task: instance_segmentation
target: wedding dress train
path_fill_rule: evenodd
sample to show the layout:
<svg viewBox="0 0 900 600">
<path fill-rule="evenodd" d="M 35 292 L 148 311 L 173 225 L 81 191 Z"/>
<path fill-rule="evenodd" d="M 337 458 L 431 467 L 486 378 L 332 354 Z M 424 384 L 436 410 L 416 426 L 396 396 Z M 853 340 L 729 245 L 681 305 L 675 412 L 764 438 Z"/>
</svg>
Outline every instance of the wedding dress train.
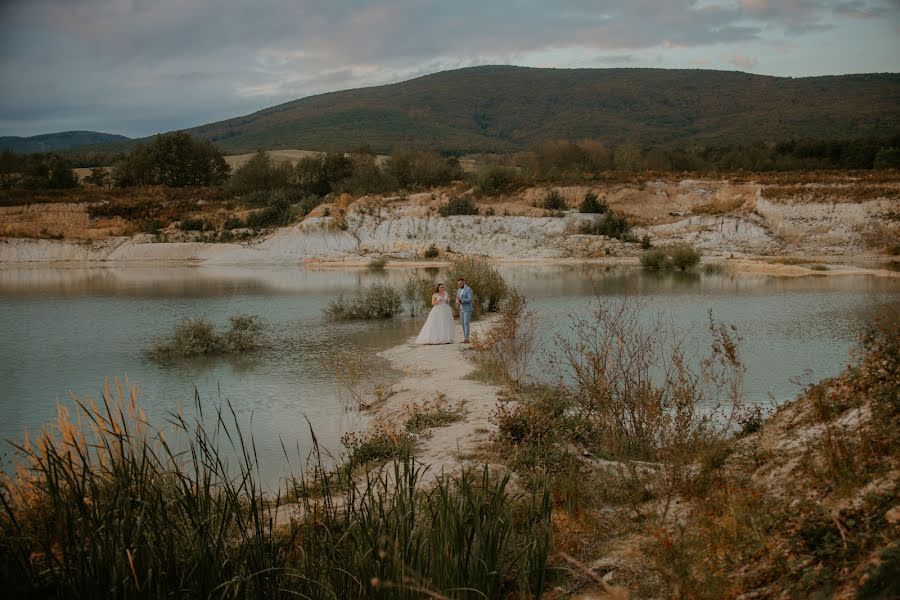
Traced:
<svg viewBox="0 0 900 600">
<path fill-rule="evenodd" d="M 433 306 L 423 327 L 415 342 L 417 344 L 447 344 L 455 342 L 455 328 L 452 310 L 449 304 L 449 297 L 446 292 L 442 295 L 435 295 L 438 302 Z"/>
</svg>

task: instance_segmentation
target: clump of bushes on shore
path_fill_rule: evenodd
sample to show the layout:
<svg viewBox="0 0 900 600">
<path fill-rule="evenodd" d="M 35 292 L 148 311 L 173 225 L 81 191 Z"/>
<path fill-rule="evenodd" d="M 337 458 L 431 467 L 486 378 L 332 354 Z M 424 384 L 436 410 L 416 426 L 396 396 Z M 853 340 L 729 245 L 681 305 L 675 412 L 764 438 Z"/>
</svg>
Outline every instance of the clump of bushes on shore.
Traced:
<svg viewBox="0 0 900 600">
<path fill-rule="evenodd" d="M 478 318 L 481 314 L 498 311 L 502 303 L 508 296 L 510 291 L 508 285 L 498 271 L 485 259 L 478 257 L 457 257 L 451 260 L 448 279 L 449 284 L 448 293 L 455 294 L 457 279 L 464 278 L 474 294 L 473 318 Z"/>
<path fill-rule="evenodd" d="M 630 229 L 630 225 L 625 217 L 616 215 L 612 210 L 605 210 L 599 219 L 594 219 L 582 223 L 579 230 L 581 234 L 588 235 L 600 235 L 624 241 L 632 241 L 633 237 Z"/>
<path fill-rule="evenodd" d="M 217 331 L 215 325 L 205 317 L 187 319 L 178 325 L 170 335 L 154 344 L 146 353 L 149 358 L 162 362 L 197 356 L 246 352 L 256 350 L 264 346 L 263 327 L 259 317 L 252 315 L 239 314 L 229 317 L 229 327 L 221 332 Z"/>
<path fill-rule="evenodd" d="M 424 487 L 424 469 L 405 453 L 381 470 L 366 472 L 360 480 L 341 464 L 335 469 L 323 469 L 321 460 L 282 492 L 265 493 L 260 482 L 253 437 L 242 434 L 230 407 L 220 407 L 213 415 L 213 429 L 173 413 L 166 438 L 151 428 L 133 393 L 116 397 L 107 390 L 99 404 L 76 402 L 72 415 L 62 410 L 55 431 L 44 429 L 35 443 L 21 445 L 17 474 L 4 478 L 0 492 L 0 571 L 9 597 L 98 597 L 363 598 L 449 597 L 461 590 L 481 598 L 539 597 L 544 588 L 550 542 L 550 501 L 546 489 L 538 485 L 524 492 L 512 492 L 508 476 L 498 477 L 487 468 L 439 477 Z M 235 463 L 222 451 L 231 445 L 238 459 Z"/>
<path fill-rule="evenodd" d="M 418 271 L 414 271 L 407 274 L 403 287 L 403 296 L 409 308 L 410 316 L 414 316 L 420 313 L 430 310 L 432 295 L 435 291 L 437 284 L 434 278 Z M 445 287 L 448 294 L 453 294 L 453 288 L 445 283 Z"/>
<path fill-rule="evenodd" d="M 394 317 L 402 312 L 402 299 L 400 293 L 390 285 L 378 283 L 372 285 L 350 297 L 341 295 L 326 306 L 325 311 L 327 318 L 334 321 L 389 319 Z"/>
<path fill-rule="evenodd" d="M 640 258 L 640 263 L 643 268 L 650 270 L 660 270 L 677 269 L 683 271 L 694 267 L 699 264 L 701 256 L 699 252 L 692 245 L 685 243 L 680 243 L 660 248 L 652 248 L 644 252 Z"/>
</svg>

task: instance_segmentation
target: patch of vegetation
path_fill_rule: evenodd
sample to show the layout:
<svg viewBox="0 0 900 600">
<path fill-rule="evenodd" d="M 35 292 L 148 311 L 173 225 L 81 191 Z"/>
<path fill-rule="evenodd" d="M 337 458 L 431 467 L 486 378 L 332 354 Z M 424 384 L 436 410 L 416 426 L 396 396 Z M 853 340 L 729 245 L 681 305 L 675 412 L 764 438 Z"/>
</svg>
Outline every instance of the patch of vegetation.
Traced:
<svg viewBox="0 0 900 600">
<path fill-rule="evenodd" d="M 643 268 L 650 270 L 660 270 L 677 269 L 683 271 L 695 267 L 700 261 L 701 255 L 694 247 L 686 243 L 679 243 L 660 248 L 653 248 L 642 253 L 640 259 L 640 263 Z"/>
<path fill-rule="evenodd" d="M 14 597 L 193 597 L 274 598 L 451 597 L 461 589 L 480 598 L 539 597 L 544 587 L 550 543 L 550 507 L 544 487 L 514 493 L 507 477 L 500 477 L 486 468 L 433 478 L 425 490 L 423 469 L 406 452 L 379 471 L 369 470 L 358 480 L 344 462 L 325 470 L 320 460 L 286 490 L 270 495 L 259 480 L 254 438 L 241 431 L 230 407 L 221 407 L 212 414 L 216 428 L 172 414 L 166 439 L 148 424 L 134 393 L 116 398 L 107 391 L 99 405 L 77 401 L 71 413 L 62 410 L 55 430 L 43 430 L 35 445 L 23 444 L 18 458 L 21 468 L 4 481 L 0 506 L 0 565 L 6 593 Z M 373 448 L 366 458 L 398 454 Z M 219 450 L 233 445 L 237 462 Z M 280 525 L 279 516 L 291 509 L 291 520 Z"/>
<path fill-rule="evenodd" d="M 380 256 L 370 260 L 367 265 L 368 270 L 375 272 L 379 272 L 384 271 L 387 264 L 389 260 L 384 256 Z"/>
<path fill-rule="evenodd" d="M 631 241 L 630 225 L 625 217 L 616 215 L 613 211 L 608 210 L 603 213 L 601 218 L 582 223 L 579 230 L 581 234 L 588 235 L 600 235 L 625 241 Z"/>
<path fill-rule="evenodd" d="M 253 228 L 266 228 L 286 226 L 292 223 L 302 215 L 303 207 L 295 207 L 292 203 L 291 195 L 285 190 L 278 190 L 268 195 L 268 203 L 263 209 L 252 212 L 247 215 L 245 226 Z"/>
<path fill-rule="evenodd" d="M 533 313 L 528 310 L 525 298 L 514 290 L 508 294 L 500 310 L 498 320 L 483 337 L 476 336 L 472 339 L 478 379 L 517 388 L 525 383 L 541 337 L 537 322 Z"/>
<path fill-rule="evenodd" d="M 482 313 L 496 312 L 510 293 L 509 287 L 498 271 L 483 257 L 456 257 L 451 260 L 448 278 L 449 286 L 449 293 L 455 294 L 457 279 L 464 278 L 474 294 L 473 311 L 473 318 L 478 318 Z"/>
<path fill-rule="evenodd" d="M 479 215 L 478 209 L 471 197 L 455 197 L 439 207 L 438 211 L 440 215 L 444 217 L 460 215 Z"/>
<path fill-rule="evenodd" d="M 188 218 L 183 220 L 179 223 L 178 228 L 183 231 L 209 231 L 215 229 L 207 219 L 201 218 Z"/>
<path fill-rule="evenodd" d="M 324 311 L 328 319 L 336 321 L 387 319 L 393 318 L 402 312 L 402 299 L 400 293 L 390 285 L 378 283 L 372 285 L 348 298 L 342 295 L 328 304 Z"/>
<path fill-rule="evenodd" d="M 342 435 L 341 442 L 347 452 L 347 467 L 352 470 L 362 466 L 372 466 L 382 464 L 388 461 L 409 457 L 412 449 L 412 439 L 407 431 L 395 432 L 384 427 L 375 429 L 366 435 L 350 432 Z"/>
<path fill-rule="evenodd" d="M 511 192 L 518 186 L 519 182 L 515 169 L 506 166 L 498 165 L 490 165 L 482 170 L 476 177 L 476 192 L 481 196 L 497 196 Z"/>
<path fill-rule="evenodd" d="M 606 213 L 609 209 L 608 204 L 604 201 L 599 200 L 597 194 L 591 191 L 586 193 L 585 197 L 579 205 L 578 211 L 581 213 L 594 214 L 601 214 Z"/>
<path fill-rule="evenodd" d="M 409 415 L 404 425 L 406 431 L 417 435 L 428 429 L 442 427 L 462 420 L 464 413 L 463 406 L 450 406 L 443 394 L 439 394 L 434 400 L 415 404 L 409 407 Z"/>
<path fill-rule="evenodd" d="M 228 188 L 239 194 L 244 194 L 252 192 L 267 191 L 286 188 L 292 184 L 294 179 L 294 169 L 289 161 L 276 162 L 265 150 L 258 150 L 249 161 L 237 168 L 228 182 Z"/>
<path fill-rule="evenodd" d="M 550 190 L 543 199 L 541 203 L 541 207 L 547 210 L 554 211 L 562 211 L 568 209 L 565 200 L 557 190 Z"/>
<path fill-rule="evenodd" d="M 222 332 L 217 331 L 215 325 L 204 317 L 188 319 L 179 324 L 169 336 L 159 341 L 146 351 L 148 357 L 161 363 L 195 356 L 238 353 L 256 350 L 264 346 L 263 328 L 258 316 L 238 314 L 230 317 L 228 328 Z"/>
<path fill-rule="evenodd" d="M 193 137 L 185 131 L 156 135 L 150 142 L 140 143 L 128 154 L 123 156 L 112 167 L 112 178 L 115 184 L 120 187 L 159 185 L 174 187 L 219 185 L 226 182 L 230 168 L 217 148 L 209 140 Z"/>
<path fill-rule="evenodd" d="M 78 186 L 78 179 L 73 169 L 72 162 L 68 159 L 53 153 L 20 155 L 15 154 L 5 148 L 0 155 L 0 189 L 24 189 L 28 190 L 43 189 L 61 189 L 74 188 Z"/>
<path fill-rule="evenodd" d="M 426 312 L 431 309 L 431 299 L 437 285 L 435 277 L 418 271 L 414 271 L 407 274 L 403 287 L 403 296 L 409 308 L 410 316 L 414 316 L 418 314 Z M 448 294 L 452 293 L 452 288 L 448 288 Z"/>
<path fill-rule="evenodd" d="M 427 259 L 431 259 L 436 258 L 440 255 L 440 251 L 433 242 L 423 253 L 423 257 Z"/>
</svg>

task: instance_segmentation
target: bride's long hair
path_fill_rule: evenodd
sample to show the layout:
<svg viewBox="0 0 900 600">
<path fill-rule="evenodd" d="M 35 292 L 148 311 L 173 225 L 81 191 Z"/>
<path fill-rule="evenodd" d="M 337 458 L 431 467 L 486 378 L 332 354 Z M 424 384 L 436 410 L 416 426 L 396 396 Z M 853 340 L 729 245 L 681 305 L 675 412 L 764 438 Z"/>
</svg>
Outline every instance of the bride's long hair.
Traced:
<svg viewBox="0 0 900 600">
<path fill-rule="evenodd" d="M 444 284 L 442 283 L 438 283 L 435 290 L 435 293 L 438 294 L 440 293 L 440 288 L 444 286 Z"/>
</svg>

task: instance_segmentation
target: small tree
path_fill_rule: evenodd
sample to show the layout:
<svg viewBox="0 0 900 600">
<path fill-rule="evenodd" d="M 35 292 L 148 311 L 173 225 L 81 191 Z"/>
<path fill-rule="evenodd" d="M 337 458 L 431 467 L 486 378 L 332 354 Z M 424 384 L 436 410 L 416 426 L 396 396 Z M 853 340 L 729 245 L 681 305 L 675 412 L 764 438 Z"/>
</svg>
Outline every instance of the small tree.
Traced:
<svg viewBox="0 0 900 600">
<path fill-rule="evenodd" d="M 609 208 L 606 202 L 599 200 L 597 194 L 592 191 L 588 191 L 579 206 L 579 212 L 589 214 L 604 214 Z"/>
<path fill-rule="evenodd" d="M 90 174 L 84 177 L 84 182 L 99 187 L 109 187 L 111 183 L 111 177 L 108 169 L 104 167 L 93 167 Z"/>
<path fill-rule="evenodd" d="M 566 210 L 567 208 L 566 202 L 560 193 L 555 189 L 548 192 L 544 198 L 542 203 L 542 207 L 547 210 L 551 210 L 555 211 L 562 210 Z"/>
<path fill-rule="evenodd" d="M 280 189 L 288 186 L 293 178 L 294 174 L 293 169 L 289 162 L 285 161 L 275 162 L 267 152 L 259 150 L 249 161 L 236 169 L 229 182 L 229 188 L 240 194 L 256 191 Z"/>
</svg>

